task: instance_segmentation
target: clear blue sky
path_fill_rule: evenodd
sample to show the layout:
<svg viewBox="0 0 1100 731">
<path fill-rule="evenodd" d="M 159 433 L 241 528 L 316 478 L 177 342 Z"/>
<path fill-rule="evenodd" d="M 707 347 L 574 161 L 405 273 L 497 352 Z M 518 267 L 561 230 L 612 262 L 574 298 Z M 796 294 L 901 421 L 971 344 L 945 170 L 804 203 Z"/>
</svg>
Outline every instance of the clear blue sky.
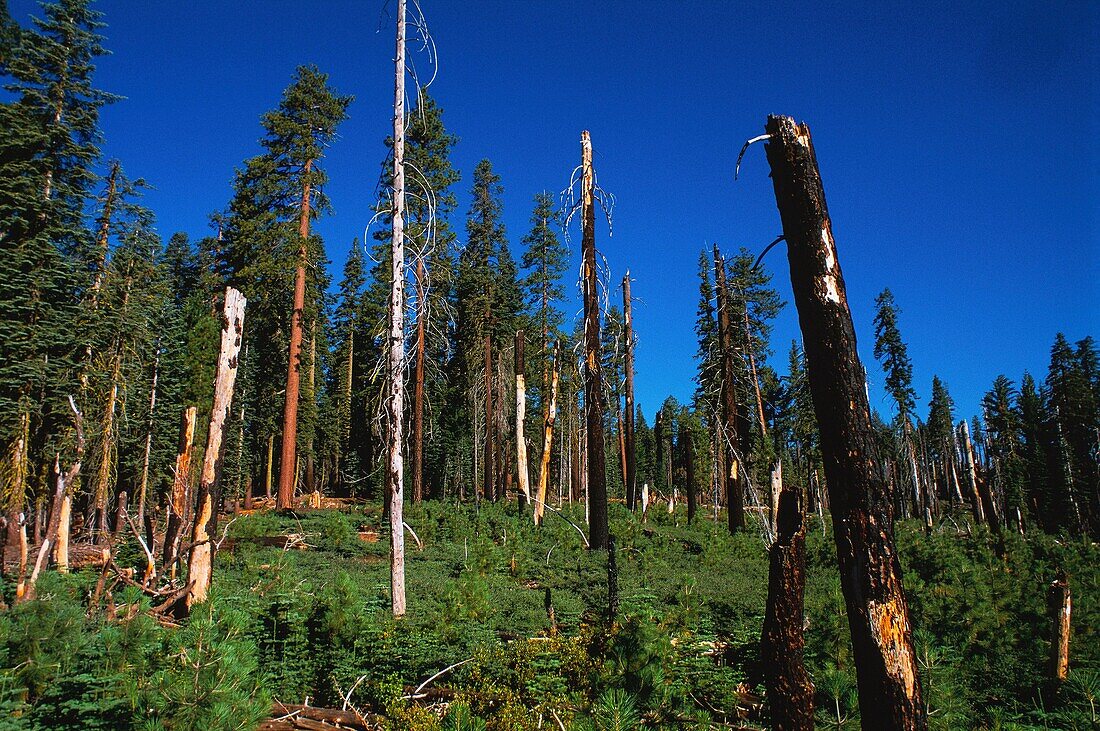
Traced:
<svg viewBox="0 0 1100 731">
<path fill-rule="evenodd" d="M 998 372 L 1017 380 L 1025 368 L 1043 376 L 1055 331 L 1063 330 L 1071 340 L 1100 332 L 1100 163 L 1096 127 L 1100 114 L 1100 4 L 1093 2 L 890 3 L 574 2 L 422 0 L 442 62 L 432 91 L 445 109 L 445 122 L 461 139 L 454 160 L 463 174 L 456 228 L 462 237 L 470 174 L 477 160 L 488 156 L 504 180 L 507 231 L 517 251 L 537 190 L 560 191 L 579 158 L 579 132 L 591 129 L 601 183 L 618 197 L 613 238 L 599 228 L 598 242 L 618 281 L 628 266 L 635 280 L 639 400 L 651 414 L 668 393 L 687 400 L 692 392 L 697 255 L 705 242 L 759 250 L 781 231 L 762 148 L 751 150 L 734 184 L 734 159 L 743 140 L 761 133 L 767 113 L 790 114 L 811 124 L 861 349 L 871 380 L 873 406 L 887 413 L 880 370 L 871 358 L 873 297 L 889 285 L 902 309 L 901 325 L 910 350 L 923 415 L 934 372 L 946 380 L 962 415 L 970 415 Z M 368 220 L 392 106 L 392 24 L 381 0 L 350 2 L 134 2 L 101 2 L 111 56 L 99 61 L 98 85 L 127 99 L 104 111 L 105 153 L 157 187 L 147 197 L 165 237 L 178 229 L 205 236 L 207 215 L 228 201 L 233 168 L 258 151 L 258 116 L 275 105 L 297 64 L 315 63 L 331 74 L 334 87 L 357 98 L 327 162 L 335 214 L 320 223 L 336 273 Z M 793 305 L 788 305 L 775 328 L 773 364 L 783 372 L 789 341 L 799 335 Z M 785 252 L 777 247 L 766 260 L 781 293 L 790 301 Z M 23 23 L 34 5 L 14 0 L 11 13 Z"/>
</svg>

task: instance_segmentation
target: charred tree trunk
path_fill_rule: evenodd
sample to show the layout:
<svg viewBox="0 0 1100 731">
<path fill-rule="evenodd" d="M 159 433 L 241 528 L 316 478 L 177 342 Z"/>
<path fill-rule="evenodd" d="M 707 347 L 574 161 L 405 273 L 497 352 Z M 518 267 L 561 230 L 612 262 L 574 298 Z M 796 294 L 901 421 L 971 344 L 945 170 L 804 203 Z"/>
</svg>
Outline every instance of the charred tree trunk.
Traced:
<svg viewBox="0 0 1100 731">
<path fill-rule="evenodd" d="M 391 244 L 391 287 L 388 307 L 389 341 L 387 368 L 387 473 L 391 543 L 391 599 L 393 616 L 402 617 L 406 612 L 404 537 L 403 522 L 403 490 L 404 486 L 403 423 L 405 388 L 403 377 L 404 345 L 404 288 L 405 276 L 404 243 L 405 175 L 404 167 L 405 139 L 404 118 L 405 74 L 406 0 L 397 0 L 394 119 L 393 124 L 393 185 Z"/>
<path fill-rule="evenodd" d="M 206 446 L 197 494 L 196 509 L 189 560 L 188 580 L 192 586 L 185 599 L 187 612 L 196 604 L 206 600 L 211 582 L 214 547 L 213 540 L 207 531 L 215 508 L 214 501 L 216 483 L 220 478 L 222 464 L 223 430 L 231 405 L 242 339 L 243 323 L 247 301 L 238 290 L 226 288 L 220 350 L 214 386 L 214 395 Z"/>
<path fill-rule="evenodd" d="M 284 410 L 277 508 L 283 510 L 292 508 L 293 504 L 297 473 L 296 444 L 302 344 L 306 281 L 307 245 L 310 228 L 311 189 L 310 180 L 312 161 L 307 159 L 303 174 L 299 227 L 300 242 L 294 292 Z"/>
<path fill-rule="evenodd" d="M 633 512 L 637 503 L 636 466 L 634 384 L 634 341 L 632 319 L 632 303 L 629 270 L 623 278 L 623 299 L 625 348 L 624 363 L 625 389 L 625 440 L 626 466 L 624 476 L 627 508 Z"/>
<path fill-rule="evenodd" d="M 554 427 L 556 418 L 558 389 L 559 385 L 561 354 L 561 341 L 556 341 L 554 345 L 552 372 L 550 386 L 550 399 L 545 403 L 544 412 L 543 445 L 540 464 L 538 491 L 534 512 L 534 521 L 536 525 L 541 524 L 547 493 Z"/>
<path fill-rule="evenodd" d="M 169 572 L 177 560 L 179 543 L 186 517 L 191 469 L 191 463 L 197 416 L 197 407 L 191 406 L 183 410 L 172 489 L 168 502 L 168 518 L 163 548 L 164 571 Z"/>
<path fill-rule="evenodd" d="M 581 194 L 582 216 L 582 256 L 585 357 L 585 399 L 587 451 L 587 491 L 589 498 L 589 543 L 591 548 L 602 550 L 608 547 L 608 527 L 606 481 L 606 466 L 603 424 L 605 401 L 601 371 L 600 324 L 600 311 L 598 297 L 595 241 L 594 178 L 592 159 L 592 147 L 589 133 L 586 129 L 582 134 L 582 187 Z"/>
<path fill-rule="evenodd" d="M 761 641 L 761 658 L 765 676 L 766 696 L 772 720 L 772 728 L 778 731 L 811 731 L 814 727 L 814 685 L 803 663 L 804 643 L 805 538 L 801 491 L 795 486 L 782 486 L 778 498 L 778 511 L 775 519 L 776 537 L 769 551 L 770 568 L 767 601 Z"/>
<path fill-rule="evenodd" d="M 525 431 L 526 391 L 524 348 L 524 332 L 521 330 L 516 332 L 514 348 L 516 395 L 516 427 L 515 431 L 517 475 L 519 489 L 523 497 L 523 504 L 530 503 L 531 499 L 528 465 L 528 456 Z"/>
<path fill-rule="evenodd" d="M 738 459 L 735 446 L 741 443 L 738 433 L 740 419 L 736 395 L 731 326 L 729 319 L 729 296 L 726 280 L 725 263 L 716 244 L 713 249 L 716 284 L 719 337 L 719 346 L 721 353 L 722 380 L 721 385 L 722 421 L 719 431 L 723 447 L 725 468 L 723 475 L 728 516 L 728 528 L 731 533 L 744 529 L 744 499 Z"/>
<path fill-rule="evenodd" d="M 860 711 L 865 729 L 923 729 L 927 726 L 907 604 L 901 582 L 902 570 L 893 541 L 889 491 L 881 473 L 862 368 L 818 166 L 807 126 L 787 117 L 770 116 L 766 128 L 770 140 L 766 147 L 777 203 L 787 244 L 793 291 L 805 347 L 809 384 L 821 435 L 821 449 L 827 481 L 843 592 L 845 597 L 857 673 Z"/>
<path fill-rule="evenodd" d="M 427 312 L 425 300 L 426 288 L 426 274 L 424 264 L 424 257 L 420 256 L 417 261 L 416 279 L 417 313 L 417 338 L 414 380 L 414 394 L 411 457 L 412 474 L 411 478 L 412 498 L 414 503 L 420 503 L 423 498 L 423 426 L 426 343 L 426 326 L 425 319 Z"/>
</svg>

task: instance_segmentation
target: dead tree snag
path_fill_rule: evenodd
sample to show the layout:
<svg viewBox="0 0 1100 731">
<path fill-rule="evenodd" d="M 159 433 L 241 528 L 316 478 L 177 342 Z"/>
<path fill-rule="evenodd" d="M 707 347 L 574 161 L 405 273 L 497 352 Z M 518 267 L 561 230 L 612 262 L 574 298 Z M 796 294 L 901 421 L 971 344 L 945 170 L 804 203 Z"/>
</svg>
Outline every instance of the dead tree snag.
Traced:
<svg viewBox="0 0 1100 731">
<path fill-rule="evenodd" d="M 777 203 L 787 244 L 793 292 L 805 348 L 809 383 L 821 437 L 821 447 L 831 507 L 843 593 L 845 597 L 857 673 L 860 708 L 864 727 L 879 729 L 924 729 L 927 725 L 907 605 L 901 581 L 902 571 L 893 541 L 889 489 L 881 473 L 862 367 L 818 167 L 808 127 L 788 117 L 770 116 L 765 129 L 770 138 L 766 148 Z"/>
</svg>

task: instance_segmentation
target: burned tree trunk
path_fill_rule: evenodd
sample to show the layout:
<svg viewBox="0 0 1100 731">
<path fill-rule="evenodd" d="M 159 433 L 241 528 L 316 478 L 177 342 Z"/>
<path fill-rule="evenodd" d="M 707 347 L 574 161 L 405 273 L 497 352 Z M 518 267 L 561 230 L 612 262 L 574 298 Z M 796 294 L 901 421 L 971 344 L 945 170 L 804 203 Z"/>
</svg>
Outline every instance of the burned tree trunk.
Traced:
<svg viewBox="0 0 1100 731">
<path fill-rule="evenodd" d="M 404 463 L 403 446 L 403 422 L 405 391 L 403 376 L 404 346 L 404 288 L 405 278 L 404 245 L 405 173 L 404 167 L 405 139 L 404 109 L 405 81 L 406 0 L 397 0 L 394 119 L 393 124 L 393 186 L 391 241 L 391 286 L 388 307 L 388 355 L 386 375 L 388 444 L 388 454 L 386 472 L 388 486 L 391 545 L 391 596 L 392 612 L 395 617 L 402 617 L 406 612 L 403 512 Z"/>
<path fill-rule="evenodd" d="M 725 467 L 723 475 L 728 516 L 728 529 L 732 533 L 744 528 L 744 500 L 741 479 L 739 473 L 739 461 L 735 446 L 740 444 L 738 433 L 739 416 L 735 385 L 734 359 L 728 302 L 729 296 L 726 282 L 725 263 L 716 244 L 713 249 L 716 282 L 719 340 L 722 373 L 721 386 L 722 419 L 719 432 L 723 446 Z"/>
<path fill-rule="evenodd" d="M 515 431 L 517 472 L 519 490 L 522 494 L 524 503 L 530 503 L 531 499 L 529 479 L 527 447 L 525 437 L 526 384 L 525 377 L 524 344 L 524 332 L 521 330 L 516 332 L 514 348 L 514 356 L 516 391 L 516 427 Z"/>
<path fill-rule="evenodd" d="M 215 508 L 214 501 L 215 487 L 220 475 L 222 463 L 223 429 L 231 405 L 242 339 L 243 322 L 247 301 L 239 291 L 230 287 L 226 289 L 220 350 L 214 386 L 214 395 L 206 446 L 197 494 L 196 510 L 189 561 L 188 577 L 191 588 L 185 599 L 188 612 L 196 604 L 206 600 L 211 582 L 214 546 L 212 538 L 207 531 Z"/>
<path fill-rule="evenodd" d="M 414 376 L 414 393 L 411 456 L 412 473 L 411 478 L 412 498 L 414 503 L 420 503 L 423 498 L 423 431 L 424 389 L 426 346 L 426 322 L 427 310 L 425 302 L 426 284 L 426 274 L 424 264 L 424 257 L 420 256 L 417 261 L 416 279 L 417 315 L 416 331 L 417 335 L 415 371 Z"/>
<path fill-rule="evenodd" d="M 843 592 L 845 597 L 857 673 L 860 711 L 865 729 L 924 729 L 927 725 L 907 605 L 901 581 L 902 571 L 893 540 L 889 489 L 881 473 L 862 368 L 818 166 L 807 126 L 787 117 L 770 116 L 766 130 L 771 140 L 766 147 L 777 203 L 788 248 L 792 286 L 805 347 L 809 382 L 820 434 Z"/>
<path fill-rule="evenodd" d="M 633 512 L 637 503 L 636 466 L 634 385 L 634 343 L 632 321 L 632 302 L 630 286 L 630 275 L 628 270 L 623 281 L 625 355 L 624 359 L 625 391 L 625 423 L 624 427 L 626 462 L 624 478 L 625 482 L 627 508 Z"/>
<path fill-rule="evenodd" d="M 544 407 L 544 421 L 543 448 L 541 456 L 538 489 L 536 502 L 534 510 L 534 521 L 536 525 L 540 524 L 543 515 L 548 485 L 554 425 L 556 420 L 557 400 L 560 372 L 561 345 L 559 340 L 554 343 L 552 372 L 550 386 L 550 397 Z"/>
<path fill-rule="evenodd" d="M 177 558 L 179 541 L 184 525 L 187 508 L 191 469 L 191 461 L 197 417 L 197 407 L 191 406 L 183 410 L 172 489 L 168 502 L 168 519 L 163 548 L 164 571 L 170 571 Z"/>
<path fill-rule="evenodd" d="M 310 227 L 311 190 L 310 179 L 312 160 L 307 160 L 303 174 L 299 227 L 300 242 L 294 290 L 284 411 L 277 507 L 282 510 L 292 508 L 297 474 L 296 446 L 303 324 L 306 282 L 307 245 Z"/>
<path fill-rule="evenodd" d="M 600 311 L 598 297 L 595 242 L 594 177 L 592 162 L 592 148 L 589 133 L 586 129 L 582 134 L 582 256 L 585 357 L 585 399 L 587 451 L 587 484 L 589 499 L 589 544 L 592 549 L 606 549 L 608 545 L 608 529 L 603 416 L 605 408 L 600 353 Z"/>
<path fill-rule="evenodd" d="M 765 677 L 766 696 L 772 720 L 772 728 L 778 731 L 808 731 L 814 729 L 814 685 L 803 663 L 804 642 L 805 538 L 801 490 L 789 485 L 780 488 L 775 526 L 776 538 L 769 550 L 770 563 L 768 593 L 761 642 L 761 659 Z"/>
</svg>

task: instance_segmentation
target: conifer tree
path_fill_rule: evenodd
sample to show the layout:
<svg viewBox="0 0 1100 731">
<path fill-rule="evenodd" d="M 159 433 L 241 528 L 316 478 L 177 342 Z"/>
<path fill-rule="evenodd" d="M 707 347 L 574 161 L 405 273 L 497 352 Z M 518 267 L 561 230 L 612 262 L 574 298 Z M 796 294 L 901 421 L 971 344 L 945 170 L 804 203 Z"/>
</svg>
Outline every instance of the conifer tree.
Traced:
<svg viewBox="0 0 1100 731">
<path fill-rule="evenodd" d="M 283 406 L 283 446 L 280 464 L 280 505 L 288 508 L 293 497 L 299 446 L 309 459 L 315 431 L 316 402 L 313 398 L 299 400 L 296 378 L 309 368 L 307 347 L 324 320 L 326 281 L 324 247 L 318 235 L 310 233 L 310 222 L 330 209 L 322 190 L 327 177 L 320 163 L 352 99 L 329 88 L 327 76 L 314 67 L 298 67 L 278 107 L 262 116 L 264 153 L 248 160 L 237 176 L 223 242 L 218 254 L 232 284 L 241 290 L 249 302 L 249 331 L 258 347 L 250 355 L 258 360 L 254 383 L 266 391 L 241 398 L 267 407 L 258 413 L 257 425 L 275 423 L 277 416 L 267 411 L 278 404 Z M 285 381 L 288 387 L 282 399 L 276 399 L 272 385 Z"/>
<path fill-rule="evenodd" d="M 527 359 L 534 373 L 542 373 L 536 387 L 537 403 L 541 406 L 544 395 L 548 390 L 549 353 L 553 342 L 563 336 L 564 316 L 557 303 L 564 299 L 565 290 L 561 280 L 569 265 L 569 250 L 555 231 L 560 224 L 553 197 L 549 192 L 543 191 L 535 196 L 530 231 L 523 239 L 524 251 L 521 261 L 521 269 L 528 271 L 522 282 L 526 304 L 531 314 L 531 335 L 539 335 L 538 347 Z"/>
</svg>

